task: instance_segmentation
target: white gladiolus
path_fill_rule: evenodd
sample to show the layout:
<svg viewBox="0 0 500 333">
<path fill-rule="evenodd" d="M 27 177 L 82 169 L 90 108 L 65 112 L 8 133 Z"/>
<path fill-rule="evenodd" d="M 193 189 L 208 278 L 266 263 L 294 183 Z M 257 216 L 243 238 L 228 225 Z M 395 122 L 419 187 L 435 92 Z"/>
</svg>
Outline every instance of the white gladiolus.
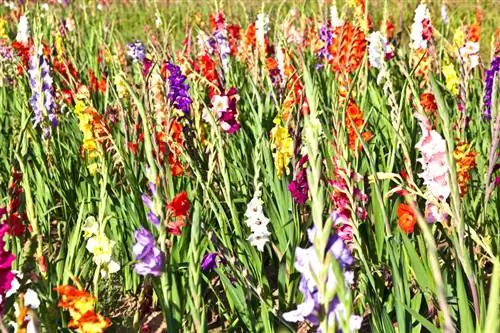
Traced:
<svg viewBox="0 0 500 333">
<path fill-rule="evenodd" d="M 344 24 L 343 20 L 340 19 L 337 8 L 334 4 L 330 8 L 330 12 L 331 26 L 334 28 L 342 26 Z"/>
<path fill-rule="evenodd" d="M 447 8 L 444 2 L 441 5 L 440 11 L 442 20 L 445 25 L 448 25 L 449 23 L 449 19 L 447 11 Z"/>
<path fill-rule="evenodd" d="M 424 3 L 420 3 L 415 12 L 414 21 L 411 28 L 411 35 L 410 33 L 411 42 L 410 47 L 414 49 L 427 49 L 427 40 L 423 39 L 423 34 L 424 30 L 423 21 L 428 19 L 430 23 L 430 13 L 427 7 Z"/>
<path fill-rule="evenodd" d="M 459 49 L 459 55 L 462 60 L 464 63 L 467 71 L 471 70 L 479 65 L 479 43 L 477 42 L 468 41 L 464 46 Z"/>
<path fill-rule="evenodd" d="M 156 17 L 155 22 L 156 27 L 159 28 L 161 26 L 162 22 L 161 18 L 160 13 L 156 12 L 155 17 Z"/>
<path fill-rule="evenodd" d="M 23 43 L 28 43 L 30 35 L 29 34 L 29 25 L 27 17 L 23 15 L 19 18 L 18 29 L 16 39 L 16 41 Z"/>
<path fill-rule="evenodd" d="M 281 80 L 281 82 L 282 88 L 285 84 L 287 79 L 286 80 L 285 73 L 285 56 L 281 47 L 282 46 L 278 46 L 276 50 L 276 58 L 277 64 L 280 74 Z"/>
<path fill-rule="evenodd" d="M 382 68 L 382 65 L 385 59 L 387 39 L 378 31 L 375 31 L 370 34 L 368 38 L 368 57 L 370 65 L 375 68 L 380 69 Z"/>
<path fill-rule="evenodd" d="M 86 219 L 84 227 L 82 228 L 84 232 L 84 236 L 87 240 L 86 248 L 93 256 L 94 263 L 100 268 L 101 276 L 105 277 L 109 274 L 115 273 L 120 270 L 120 265 L 116 261 L 112 260 L 112 255 L 115 242 L 109 239 L 100 228 L 99 223 L 91 216 Z"/>
<path fill-rule="evenodd" d="M 386 58 L 393 53 L 392 45 L 390 45 L 385 37 L 378 31 L 371 33 L 367 39 L 368 41 L 368 57 L 370 65 L 375 68 L 379 69 L 379 74 L 377 77 L 377 83 L 380 83 L 385 76 L 387 76 L 387 71 Z"/>
<path fill-rule="evenodd" d="M 269 30 L 269 17 L 266 13 L 261 13 L 257 15 L 257 19 L 255 25 L 256 31 L 255 36 L 256 34 L 256 40 L 259 46 L 262 48 L 265 46 L 265 36 Z"/>
<path fill-rule="evenodd" d="M 270 221 L 263 213 L 262 201 L 260 198 L 260 188 L 262 184 L 259 184 L 256 190 L 252 199 L 248 204 L 245 213 L 247 226 L 252 230 L 252 234 L 246 239 L 261 252 L 264 250 L 264 246 L 269 240 L 270 233 L 267 228 Z"/>
<path fill-rule="evenodd" d="M 29 307 L 33 309 L 38 309 L 38 308 L 40 305 L 40 301 L 36 292 L 31 289 L 28 288 L 24 296 L 24 305 L 25 307 Z"/>
</svg>

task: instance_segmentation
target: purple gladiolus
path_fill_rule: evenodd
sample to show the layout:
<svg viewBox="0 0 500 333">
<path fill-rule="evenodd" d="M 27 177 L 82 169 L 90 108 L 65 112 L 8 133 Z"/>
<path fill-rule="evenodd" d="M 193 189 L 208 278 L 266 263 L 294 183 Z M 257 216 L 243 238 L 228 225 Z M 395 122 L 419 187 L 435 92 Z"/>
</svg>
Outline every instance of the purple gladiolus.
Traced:
<svg viewBox="0 0 500 333">
<path fill-rule="evenodd" d="M 298 305 L 297 309 L 283 314 L 283 318 L 288 321 L 293 322 L 307 320 L 317 327 L 320 323 L 319 315 L 322 307 L 321 300 L 325 296 L 319 294 L 319 290 L 316 283 L 316 279 L 319 275 L 319 271 L 321 268 L 320 259 L 317 254 L 316 248 L 312 245 L 305 249 L 297 247 L 295 252 L 296 258 L 295 267 L 301 274 L 301 279 L 299 285 L 299 289 L 302 293 L 304 297 L 303 303 Z M 349 269 L 354 260 L 350 252 L 342 240 L 337 235 L 333 234 L 329 239 L 325 251 L 331 253 L 332 257 L 336 259 L 343 272 L 346 287 L 354 282 L 354 274 Z M 337 296 L 332 299 L 328 305 L 328 313 L 326 317 L 329 323 L 335 320 L 339 321 L 344 314 L 343 306 Z M 328 293 L 337 288 L 335 275 L 331 266 L 328 271 L 327 282 Z M 363 318 L 352 314 L 350 318 L 342 318 L 349 321 L 350 330 L 359 329 Z M 316 230 L 314 227 L 308 230 L 308 236 L 311 243 L 315 241 L 315 236 Z"/>
<path fill-rule="evenodd" d="M 189 89 L 189 85 L 185 83 L 186 76 L 181 73 L 180 67 L 168 62 L 167 69 L 169 73 L 168 79 L 169 85 L 169 91 L 168 96 L 171 106 L 183 112 L 187 116 L 190 112 L 190 108 L 192 101 L 188 93 Z"/>
<path fill-rule="evenodd" d="M 135 62 L 143 62 L 146 57 L 146 49 L 142 43 L 142 42 L 138 40 L 134 42 L 132 42 L 127 44 L 127 55 Z"/>
<path fill-rule="evenodd" d="M 153 205 L 152 198 L 149 196 L 145 194 L 142 194 L 141 198 L 144 204 L 151 210 L 153 210 Z"/>
<path fill-rule="evenodd" d="M 201 267 L 203 271 L 212 270 L 216 268 L 217 266 L 217 258 L 218 254 L 216 253 L 208 253 L 204 255 L 204 256 L 201 263 Z"/>
<path fill-rule="evenodd" d="M 319 34 L 320 40 L 324 42 L 324 46 L 318 51 L 317 56 L 321 59 L 328 61 L 332 59 L 333 58 L 329 51 L 328 50 L 329 47 L 332 43 L 333 39 L 333 35 L 331 30 L 329 26 L 327 25 L 322 25 L 319 31 Z"/>
<path fill-rule="evenodd" d="M 483 103 L 484 110 L 483 113 L 483 117 L 488 120 L 492 119 L 491 118 L 491 113 L 492 97 L 494 81 L 496 73 L 500 70 L 500 57 L 497 56 L 492 62 L 490 69 L 485 71 L 485 83 Z"/>
<path fill-rule="evenodd" d="M 139 230 L 135 231 L 134 236 L 136 240 L 136 243 L 133 247 L 133 252 L 136 258 L 139 262 L 133 267 L 136 273 L 144 276 L 150 274 L 155 276 L 159 276 L 161 275 L 163 259 L 162 261 L 162 253 L 155 245 L 155 241 L 152 235 L 145 229 L 142 226 Z"/>
<path fill-rule="evenodd" d="M 160 220 L 158 216 L 152 212 L 150 210 L 147 215 L 148 219 L 156 226 L 159 226 L 160 224 Z"/>
<path fill-rule="evenodd" d="M 53 84 L 53 80 L 50 74 L 50 67 L 42 54 L 31 54 L 29 61 L 29 68 L 28 72 L 29 76 L 30 84 L 32 91 L 32 96 L 30 99 L 30 105 L 34 113 L 34 117 L 33 120 L 35 129 L 39 124 L 42 129 L 44 138 L 46 139 L 50 137 L 52 127 L 56 127 L 58 123 L 54 113 L 55 105 L 52 86 Z"/>
</svg>

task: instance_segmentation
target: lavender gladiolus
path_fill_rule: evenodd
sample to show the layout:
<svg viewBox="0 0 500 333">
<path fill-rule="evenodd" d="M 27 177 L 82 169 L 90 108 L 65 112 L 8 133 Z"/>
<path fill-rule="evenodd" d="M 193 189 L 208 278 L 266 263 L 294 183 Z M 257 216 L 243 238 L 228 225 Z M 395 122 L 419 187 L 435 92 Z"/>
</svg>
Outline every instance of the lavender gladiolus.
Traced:
<svg viewBox="0 0 500 333">
<path fill-rule="evenodd" d="M 144 204 L 148 209 L 149 210 L 147 214 L 148 220 L 156 226 L 160 226 L 160 219 L 158 215 L 156 214 L 153 200 L 151 196 L 144 193 L 140 196 Z M 154 184 L 150 182 L 148 186 L 150 192 L 153 197 L 156 193 L 156 187 Z"/>
<path fill-rule="evenodd" d="M 316 283 L 316 279 L 319 275 L 321 267 L 319 258 L 315 247 L 312 245 L 305 249 L 297 247 L 295 252 L 296 258 L 295 267 L 301 274 L 299 289 L 302 293 L 304 297 L 303 303 L 298 305 L 297 309 L 283 314 L 284 319 L 291 322 L 295 322 L 307 320 L 316 326 L 320 325 L 320 312 L 323 305 L 321 302 L 325 295 L 320 295 L 319 290 Z M 354 260 L 350 252 L 342 240 L 337 235 L 333 234 L 329 239 L 325 251 L 331 253 L 332 257 L 336 259 L 343 272 L 346 287 L 354 282 L 354 274 L 349 268 L 353 264 Z M 360 329 L 362 317 L 353 315 L 349 318 L 345 318 L 344 307 L 337 296 L 332 299 L 328 305 L 328 312 L 325 316 L 330 324 L 334 321 L 348 320 L 350 330 Z M 328 289 L 327 293 L 336 288 L 338 288 L 334 272 L 331 266 L 328 271 L 327 283 Z M 308 236 L 311 243 L 313 243 L 315 238 L 316 229 L 314 227 L 308 230 Z M 317 332 L 322 332 L 320 328 Z"/>
<path fill-rule="evenodd" d="M 134 236 L 136 240 L 136 243 L 133 247 L 133 252 L 136 258 L 139 262 L 134 266 L 134 270 L 140 275 L 144 276 L 150 274 L 156 276 L 160 276 L 161 274 L 163 260 L 162 259 L 162 253 L 155 245 L 155 241 L 152 235 L 145 229 L 141 227 L 139 230 L 135 231 Z"/>
<path fill-rule="evenodd" d="M 229 58 L 231 50 L 227 39 L 227 34 L 226 30 L 219 30 L 215 32 L 214 31 L 213 38 L 215 41 L 217 46 L 218 47 L 213 49 L 217 49 L 222 65 L 224 72 L 227 72 L 229 65 Z"/>
<path fill-rule="evenodd" d="M 136 40 L 138 41 L 132 42 L 127 44 L 127 55 L 135 62 L 143 62 L 146 56 L 146 49 L 142 43 L 143 42 Z"/>
<path fill-rule="evenodd" d="M 497 56 L 492 62 L 490 69 L 485 71 L 485 83 L 483 103 L 484 110 L 483 113 L 483 117 L 488 120 L 492 119 L 491 118 L 491 113 L 492 97 L 494 81 L 496 73 L 500 70 L 500 57 Z"/>
<path fill-rule="evenodd" d="M 42 53 L 37 54 L 31 54 L 29 61 L 29 68 L 28 72 L 32 91 L 32 96 L 30 99 L 30 105 L 34 113 L 34 117 L 33 120 L 35 128 L 40 125 L 43 131 L 43 138 L 49 138 L 51 133 L 51 126 L 56 127 L 58 123 L 54 113 L 55 105 L 52 86 L 53 80 L 50 74 L 50 68 Z"/>
</svg>

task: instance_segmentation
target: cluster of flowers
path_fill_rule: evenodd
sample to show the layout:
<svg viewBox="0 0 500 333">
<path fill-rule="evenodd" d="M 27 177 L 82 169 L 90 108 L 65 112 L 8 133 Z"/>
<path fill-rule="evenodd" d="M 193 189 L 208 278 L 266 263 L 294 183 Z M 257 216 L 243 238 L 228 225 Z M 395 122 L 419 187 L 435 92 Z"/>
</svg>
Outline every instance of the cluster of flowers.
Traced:
<svg viewBox="0 0 500 333">
<path fill-rule="evenodd" d="M 252 199 L 248 204 L 245 214 L 247 226 L 251 229 L 251 234 L 247 240 L 261 252 L 263 252 L 265 244 L 269 241 L 270 232 L 268 231 L 267 226 L 270 222 L 268 218 L 263 213 L 262 201 L 260 198 L 261 194 L 260 187 L 263 185 L 259 183 Z"/>
<path fill-rule="evenodd" d="M 230 44 L 228 38 L 228 31 L 225 20 L 225 16 L 223 12 L 220 12 L 215 15 L 211 15 L 210 21 L 212 29 L 214 30 L 212 36 L 207 39 L 207 43 L 209 47 L 210 54 L 216 54 L 218 57 L 222 66 L 224 73 L 227 73 L 229 66 L 229 57 L 232 52 Z"/>
<path fill-rule="evenodd" d="M 109 239 L 104 232 L 99 224 L 94 217 L 91 216 L 87 218 L 83 227 L 84 236 L 87 240 L 86 248 L 93 256 L 93 260 L 99 269 L 102 277 L 105 277 L 111 274 L 118 272 L 120 268 L 120 264 L 112 259 L 112 255 L 115 242 Z"/>
<path fill-rule="evenodd" d="M 170 116 L 173 113 L 167 114 L 164 80 L 168 80 L 169 91 L 168 94 L 169 104 L 175 112 L 175 109 L 180 117 L 189 116 L 192 101 L 188 93 L 189 87 L 185 82 L 186 76 L 182 74 L 179 67 L 171 63 L 164 62 L 160 72 L 156 67 L 152 71 L 150 82 L 150 89 L 154 112 L 154 129 L 156 142 L 158 147 L 158 151 L 154 151 L 161 165 L 167 157 L 173 177 L 174 176 L 180 176 L 183 172 L 183 168 L 179 157 L 184 144 L 183 129 L 180 120 Z"/>
<path fill-rule="evenodd" d="M 163 255 L 161 251 L 155 246 L 155 240 L 152 234 L 142 227 L 134 233 L 136 243 L 133 247 L 133 252 L 136 258 L 139 262 L 134 266 L 135 271 L 141 275 L 146 275 L 150 274 L 156 276 L 160 276 L 162 271 Z M 181 192 L 175 196 L 172 200 L 166 207 L 168 212 L 166 226 L 167 232 L 174 235 L 180 235 L 189 211 L 190 207 L 186 192 Z M 159 209 L 155 201 L 157 194 L 156 185 L 150 182 L 149 189 L 151 196 L 147 194 L 143 194 L 142 199 L 148 210 L 148 219 L 157 227 L 162 227 L 161 225 Z"/>
<path fill-rule="evenodd" d="M 211 99 L 211 105 L 210 110 L 204 110 L 203 119 L 208 122 L 210 121 L 210 116 L 208 112 L 210 112 L 218 123 L 222 130 L 223 130 L 229 134 L 235 133 L 240 127 L 239 119 L 239 114 L 237 110 L 237 103 L 239 99 L 239 96 L 236 88 L 232 87 L 227 92 L 220 95 L 214 95 Z"/>
<path fill-rule="evenodd" d="M 303 303 L 298 305 L 297 309 L 283 314 L 283 318 L 290 322 L 295 322 L 307 320 L 313 325 L 318 326 L 320 323 L 320 315 L 326 295 L 321 295 L 318 289 L 317 279 L 320 275 L 321 263 L 317 250 L 314 243 L 318 237 L 315 227 L 308 230 L 308 237 L 312 245 L 305 249 L 297 247 L 295 251 L 296 262 L 294 266 L 301 275 L 299 289 L 303 295 L 304 299 Z M 354 260 L 350 252 L 345 245 L 341 238 L 334 234 L 332 234 L 329 239 L 325 251 L 325 256 L 329 253 L 338 263 L 342 271 L 346 288 L 354 283 L 354 272 L 348 269 L 353 264 Z M 328 304 L 328 313 L 324 314 L 330 327 L 343 321 L 347 321 L 351 332 L 360 328 L 362 321 L 362 317 L 353 315 L 349 318 L 345 318 L 345 308 L 336 295 Z M 336 277 L 332 266 L 329 266 L 328 271 L 325 294 L 331 294 L 336 288 L 341 288 Z M 326 333 L 319 329 L 318 332 Z"/>
<path fill-rule="evenodd" d="M 453 64 L 452 64 L 449 60 L 444 62 L 446 63 L 442 66 L 442 72 L 445 78 L 446 89 L 454 95 L 458 95 L 458 91 L 460 82 L 461 82 L 459 77 L 455 69 Z"/>
<path fill-rule="evenodd" d="M 138 41 L 131 42 L 127 44 L 127 56 L 132 59 L 133 62 L 141 62 L 141 63 L 145 60 L 146 56 L 146 49 L 141 41 L 137 40 Z"/>
<path fill-rule="evenodd" d="M 169 233 L 175 235 L 180 235 L 185 224 L 186 219 L 188 215 L 190 207 L 190 203 L 187 197 L 187 192 L 183 191 L 175 196 L 167 206 L 168 215 L 167 219 L 168 221 L 166 226 Z"/>
<path fill-rule="evenodd" d="M 156 195 L 157 189 L 156 191 L 156 186 L 153 182 L 149 182 L 148 187 L 149 193 L 143 193 L 141 197 L 144 204 L 147 208 L 148 210 L 147 217 L 150 222 L 154 225 L 158 227 L 160 224 L 159 209 L 162 209 L 156 204 L 153 200 L 153 199 Z"/>
<path fill-rule="evenodd" d="M 54 289 L 59 294 L 60 298 L 58 305 L 59 307 L 69 311 L 71 319 L 67 326 L 70 328 L 75 328 L 81 333 L 94 333 L 103 332 L 106 328 L 110 326 L 110 320 L 99 314 L 96 314 L 94 310 L 96 299 L 87 292 L 82 290 L 79 290 L 69 285 L 63 285 Z"/>
<path fill-rule="evenodd" d="M 366 49 L 366 38 L 365 34 L 361 28 L 350 23 L 347 21 L 340 26 L 332 27 L 332 35 L 333 37 L 331 43 L 328 48 L 329 53 L 331 57 L 329 61 L 334 72 L 339 73 L 341 72 L 346 73 L 351 73 L 356 71 L 359 67 L 364 57 Z"/>
<path fill-rule="evenodd" d="M 308 102 L 304 95 L 302 83 L 296 70 L 292 63 L 292 58 L 290 53 L 278 46 L 276 54 L 275 70 L 279 75 L 280 86 L 284 84 L 284 88 L 283 92 L 284 98 L 281 111 L 274 120 L 275 125 L 270 132 L 272 147 L 275 151 L 273 155 L 278 177 L 282 176 L 284 170 L 289 173 L 288 167 L 294 152 L 294 144 L 293 139 L 290 134 L 290 130 L 287 125 L 290 119 L 294 117 L 292 113 L 294 108 L 297 106 L 302 114 L 307 114 L 309 109 Z M 290 190 L 297 200 L 299 197 L 298 188 L 292 188 L 299 183 L 295 183 Z M 301 173 L 300 169 L 297 176 L 305 177 L 305 173 Z M 296 202 L 301 203 L 303 197 Z M 299 177 L 299 182 L 303 183 Z M 298 169 L 302 166 L 298 165 Z"/>
<path fill-rule="evenodd" d="M 479 42 L 480 34 L 480 23 L 474 23 L 469 26 L 461 27 L 455 31 L 453 38 L 453 43 L 457 50 L 457 57 L 459 61 L 463 67 L 463 71 L 468 75 L 470 71 L 479 65 L 479 52 L 480 46 Z"/>
</svg>

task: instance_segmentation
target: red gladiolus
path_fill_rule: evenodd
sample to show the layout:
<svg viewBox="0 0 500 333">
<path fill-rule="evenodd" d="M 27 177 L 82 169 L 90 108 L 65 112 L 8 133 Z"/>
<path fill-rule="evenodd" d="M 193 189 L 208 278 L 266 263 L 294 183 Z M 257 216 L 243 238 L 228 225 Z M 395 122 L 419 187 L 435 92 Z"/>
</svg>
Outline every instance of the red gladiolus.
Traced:
<svg viewBox="0 0 500 333">
<path fill-rule="evenodd" d="M 185 191 L 183 191 L 175 196 L 171 202 L 167 205 L 167 209 L 171 212 L 174 217 L 183 217 L 187 216 L 188 213 L 190 208 L 190 204 Z"/>
<path fill-rule="evenodd" d="M 107 87 L 107 80 L 105 76 L 103 76 L 99 82 L 99 91 L 103 93 L 104 94 L 106 93 Z"/>
<path fill-rule="evenodd" d="M 176 220 L 168 223 L 167 226 L 167 232 L 169 233 L 177 236 L 181 234 L 182 232 L 182 227 L 184 227 L 186 225 L 184 219 L 182 218 L 177 218 Z"/>
<path fill-rule="evenodd" d="M 227 28 L 229 36 L 228 35 L 228 40 L 230 48 L 230 52 L 231 56 L 236 56 L 238 51 L 238 46 L 237 44 L 241 37 L 241 30 L 240 26 L 236 25 L 229 25 Z"/>
<path fill-rule="evenodd" d="M 68 105 L 72 105 L 73 103 L 73 93 L 71 89 L 62 89 L 61 93 L 64 100 Z"/>
<path fill-rule="evenodd" d="M 91 69 L 88 69 L 88 72 L 89 82 L 93 92 L 97 92 L 99 87 L 98 81 L 94 73 Z"/>
</svg>

